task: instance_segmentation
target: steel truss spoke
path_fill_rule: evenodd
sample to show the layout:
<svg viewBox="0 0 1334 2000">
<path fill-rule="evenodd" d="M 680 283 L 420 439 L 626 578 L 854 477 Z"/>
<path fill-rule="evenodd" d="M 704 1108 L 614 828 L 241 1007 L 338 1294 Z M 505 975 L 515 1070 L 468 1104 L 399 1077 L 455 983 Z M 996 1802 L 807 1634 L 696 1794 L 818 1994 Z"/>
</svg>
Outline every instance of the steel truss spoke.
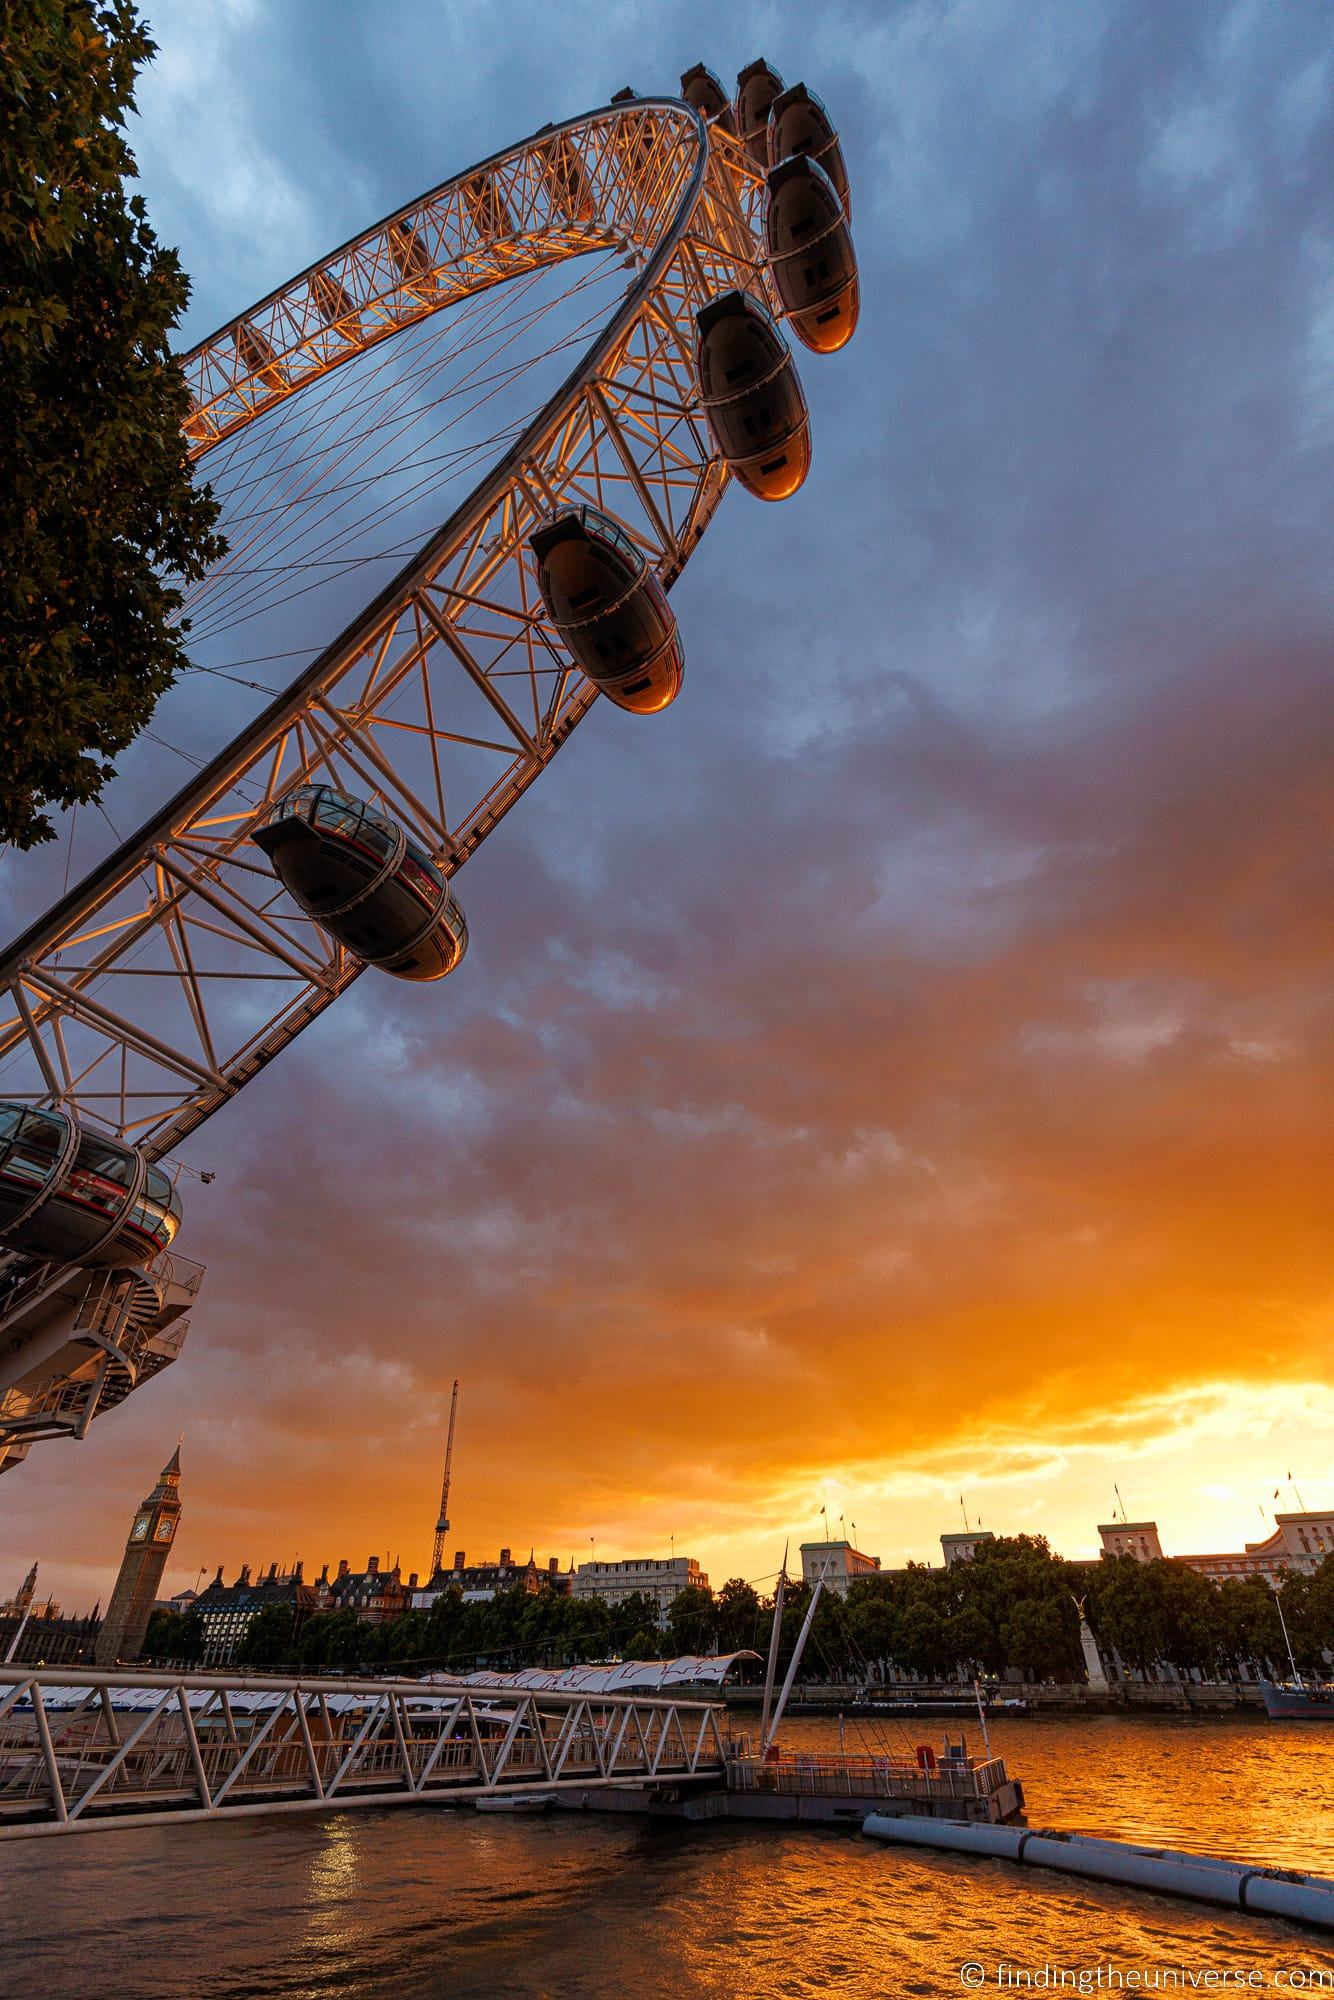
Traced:
<svg viewBox="0 0 1334 2000">
<path fill-rule="evenodd" d="M 295 785 L 319 779 L 371 798 L 405 823 L 446 873 L 456 872 L 525 792 L 596 698 L 546 622 L 527 538 L 547 513 L 585 501 L 604 507 L 642 548 L 666 586 L 675 581 L 728 483 L 695 400 L 693 314 L 712 291 L 764 284 L 760 180 L 742 150 L 672 100 L 641 100 L 575 120 L 509 150 L 422 198 L 252 308 L 185 360 L 194 403 L 186 434 L 200 456 L 306 386 L 428 316 L 497 295 L 497 324 L 511 282 L 595 252 L 621 255 L 632 274 L 628 291 L 567 382 L 451 517 L 335 642 L 149 824 L 0 958 L 0 984 L 9 1002 L 0 1025 L 0 1094 L 68 1103 L 90 1121 L 135 1137 L 152 1159 L 172 1151 L 355 981 L 362 967 L 290 904 L 248 838 L 256 817 Z"/>
</svg>

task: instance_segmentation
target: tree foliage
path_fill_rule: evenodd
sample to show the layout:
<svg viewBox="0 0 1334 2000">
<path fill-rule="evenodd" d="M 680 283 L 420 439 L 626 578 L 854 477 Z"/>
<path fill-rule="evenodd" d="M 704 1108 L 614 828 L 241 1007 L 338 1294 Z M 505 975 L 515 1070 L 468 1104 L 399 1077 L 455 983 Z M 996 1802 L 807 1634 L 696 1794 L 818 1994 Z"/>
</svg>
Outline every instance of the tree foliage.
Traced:
<svg viewBox="0 0 1334 2000">
<path fill-rule="evenodd" d="M 389 1666 L 411 1672 L 430 1667 L 467 1671 L 486 1668 L 505 1671 L 531 1665 L 557 1668 L 610 1658 L 659 1658 L 672 1647 L 671 1635 L 659 1625 L 654 1600 L 636 1592 L 614 1605 L 543 1589 L 531 1594 L 518 1590 L 503 1592 L 488 1601 L 465 1601 L 460 1590 L 446 1590 L 428 1610 L 412 1610 L 379 1625 L 364 1622 L 351 1610 L 309 1616 L 289 1646 L 288 1661 L 310 1668 L 378 1671 Z"/>
<path fill-rule="evenodd" d="M 1260 1577 L 1232 1578 L 1217 1586 L 1187 1566 L 1162 1559 L 1143 1564 L 1125 1556 L 1104 1558 L 1091 1579 L 1089 1614 L 1105 1653 L 1113 1649 L 1125 1665 L 1146 1676 L 1162 1664 L 1185 1674 L 1195 1670 L 1211 1678 L 1237 1678 L 1248 1666 L 1279 1671 L 1286 1657 L 1274 1594 Z M 1307 1579 L 1289 1574 L 1282 1593 L 1286 1608 Z"/>
<path fill-rule="evenodd" d="M 26 848 L 53 836 L 43 805 L 95 800 L 114 767 L 109 760 L 131 742 L 184 661 L 180 585 L 197 578 L 222 550 L 212 492 L 193 483 L 181 428 L 190 403 L 186 383 L 167 342 L 189 295 L 176 253 L 157 244 L 142 198 L 124 191 L 136 168 L 124 133 L 137 71 L 155 49 L 129 0 L 0 0 L 0 627 L 0 736 L 7 750 L 0 776 L 0 837 Z"/>
<path fill-rule="evenodd" d="M 1326 1558 L 1312 1577 L 1290 1575 L 1282 1592 L 1282 1603 L 1294 1654 L 1300 1668 L 1314 1672 L 1326 1671 L 1334 1651 L 1334 1556 Z"/>
<path fill-rule="evenodd" d="M 854 1582 L 836 1620 L 828 1657 L 852 1661 L 848 1675 L 855 1678 L 857 1656 L 885 1677 L 998 1677 L 1012 1671 L 1026 1680 L 1072 1682 L 1085 1678 L 1076 1599 L 1085 1600 L 1087 1616 L 1109 1672 L 1118 1658 L 1127 1670 L 1150 1677 L 1164 1667 L 1222 1680 L 1287 1671 L 1276 1596 L 1261 1578 L 1231 1578 L 1217 1585 L 1182 1563 L 1105 1557 L 1096 1565 L 1069 1565 L 1040 1538 L 1019 1536 L 982 1545 L 972 1559 L 944 1569 L 916 1568 Z M 1319 1672 L 1334 1649 L 1334 1558 L 1328 1558 L 1314 1577 L 1287 1574 L 1280 1595 L 1299 1667 Z M 818 1676 L 823 1624 L 817 1613 L 810 1660 L 803 1666 L 803 1678 Z"/>
<path fill-rule="evenodd" d="M 1081 1573 L 1052 1552 L 1043 1537 L 1017 1536 L 982 1544 L 973 1558 L 939 1570 L 911 1564 L 905 1571 L 857 1580 L 850 1589 L 845 1615 L 851 1645 L 888 1678 L 894 1671 L 922 1677 L 998 1677 L 1012 1667 L 1027 1679 L 1071 1680 L 1084 1673 L 1075 1597 Z"/>
<path fill-rule="evenodd" d="M 1218 1587 L 1183 1564 L 1106 1557 L 1098 1564 L 1069 1564 L 1039 1538 L 1020 1536 L 984 1544 L 973 1559 L 943 1569 L 918 1566 L 854 1580 L 846 1600 L 829 1591 L 819 1599 L 800 1673 L 802 1683 L 902 1678 L 996 1680 L 1010 1672 L 1032 1682 L 1079 1682 L 1085 1674 L 1076 1598 L 1083 1600 L 1105 1662 L 1152 1676 L 1164 1666 L 1218 1680 L 1287 1672 L 1276 1595 L 1259 1578 L 1229 1579 Z M 767 1649 L 772 1603 L 735 1577 L 716 1592 L 692 1585 L 675 1596 L 662 1627 L 652 1598 L 635 1594 L 614 1605 L 548 1590 L 504 1592 L 489 1601 L 466 1602 L 459 1590 L 445 1591 L 429 1610 L 413 1610 L 381 1625 L 364 1624 L 351 1610 L 308 1617 L 297 1632 L 285 1607 L 272 1607 L 252 1621 L 237 1659 L 242 1663 L 350 1671 L 560 1668 L 598 1660 Z M 1300 1668 L 1320 1672 L 1334 1654 L 1334 1556 L 1312 1577 L 1288 1574 L 1280 1597 Z M 794 1581 L 786 1594 L 777 1664 L 786 1672 L 810 1603 L 810 1586 Z M 154 1657 L 193 1658 L 164 1622 L 169 1614 L 155 1614 L 147 1648 Z"/>
<path fill-rule="evenodd" d="M 202 1617 L 193 1609 L 180 1613 L 164 1609 L 156 1609 L 150 1614 L 141 1656 L 154 1661 L 190 1664 L 199 1661 L 203 1655 L 204 1637 Z"/>
<path fill-rule="evenodd" d="M 237 1664 L 265 1667 L 283 1664 L 293 1652 L 294 1612 L 290 1605 L 272 1604 L 262 1607 L 247 1624 L 236 1653 Z"/>
<path fill-rule="evenodd" d="M 757 1593 L 751 1584 L 740 1578 L 731 1578 L 723 1584 L 717 1595 L 714 1643 L 718 1651 L 729 1652 L 758 1648 L 767 1641 L 767 1620 Z"/>
</svg>

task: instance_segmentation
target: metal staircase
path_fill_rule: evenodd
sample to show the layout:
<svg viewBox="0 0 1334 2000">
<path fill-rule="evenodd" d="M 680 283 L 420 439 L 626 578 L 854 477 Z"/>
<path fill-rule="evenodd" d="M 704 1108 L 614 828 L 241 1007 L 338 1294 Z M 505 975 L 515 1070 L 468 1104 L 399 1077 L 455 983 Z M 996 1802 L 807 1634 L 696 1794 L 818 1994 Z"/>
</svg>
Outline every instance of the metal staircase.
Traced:
<svg viewBox="0 0 1334 2000">
<path fill-rule="evenodd" d="M 21 1380 L 0 1398 L 0 1473 L 20 1462 L 33 1442 L 56 1437 L 84 1438 L 91 1423 L 178 1357 L 190 1325 L 182 1315 L 199 1291 L 204 1267 L 165 1253 L 144 1269 L 58 1270 L 46 1265 L 21 1279 L 7 1302 L 6 1327 L 29 1324 L 34 1344 L 39 1340 L 46 1355 L 57 1348 L 61 1366 L 37 1369 L 30 1389 Z"/>
</svg>

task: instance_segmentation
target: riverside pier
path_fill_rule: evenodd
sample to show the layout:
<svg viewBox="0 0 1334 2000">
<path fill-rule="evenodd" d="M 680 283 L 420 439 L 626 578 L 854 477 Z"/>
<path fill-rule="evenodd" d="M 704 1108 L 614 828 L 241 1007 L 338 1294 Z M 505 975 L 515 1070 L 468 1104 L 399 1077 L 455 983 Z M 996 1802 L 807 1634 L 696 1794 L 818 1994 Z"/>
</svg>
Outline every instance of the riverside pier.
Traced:
<svg viewBox="0 0 1334 2000">
<path fill-rule="evenodd" d="M 1021 1818 L 1024 1800 L 1021 1782 L 1010 1778 L 1002 1757 L 972 1758 L 960 1743 L 956 1755 L 917 1757 L 799 1753 L 776 1760 L 758 1758 L 741 1738 L 727 1758 L 721 1785 L 670 1784 L 637 1793 L 614 1787 L 593 1788 L 551 1800 L 565 1810 L 631 1811 L 691 1821 L 720 1819 L 860 1827 L 870 1814 L 896 1814 L 983 1825 L 1002 1825 Z"/>
<path fill-rule="evenodd" d="M 999 1758 L 972 1759 L 961 1744 L 902 1755 L 816 1756 L 753 1751 L 748 1738 L 731 1734 L 726 1709 L 716 1702 L 602 1688 L 532 1687 L 476 1675 L 465 1683 L 51 1670 L 22 1670 L 0 1685 L 0 1839 L 248 1813 L 430 1804 L 643 1812 L 686 1819 L 743 1818 L 847 1824 L 886 1810 L 998 1825 L 1019 1814 L 1023 1795 Z"/>
</svg>

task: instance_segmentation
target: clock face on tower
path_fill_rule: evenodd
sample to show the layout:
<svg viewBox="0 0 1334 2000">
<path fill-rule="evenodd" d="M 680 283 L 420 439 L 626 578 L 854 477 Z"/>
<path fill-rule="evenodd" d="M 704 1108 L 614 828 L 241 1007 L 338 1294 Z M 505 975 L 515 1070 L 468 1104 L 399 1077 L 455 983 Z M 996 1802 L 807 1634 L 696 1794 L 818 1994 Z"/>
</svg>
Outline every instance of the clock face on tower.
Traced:
<svg viewBox="0 0 1334 2000">
<path fill-rule="evenodd" d="M 155 1540 L 162 1542 L 170 1541 L 173 1531 L 173 1523 L 170 1518 L 161 1518 L 158 1523 L 155 1532 Z"/>
<path fill-rule="evenodd" d="M 148 1517 L 139 1517 L 135 1522 L 132 1529 L 131 1540 L 142 1541 L 147 1537 L 149 1525 Z"/>
</svg>

